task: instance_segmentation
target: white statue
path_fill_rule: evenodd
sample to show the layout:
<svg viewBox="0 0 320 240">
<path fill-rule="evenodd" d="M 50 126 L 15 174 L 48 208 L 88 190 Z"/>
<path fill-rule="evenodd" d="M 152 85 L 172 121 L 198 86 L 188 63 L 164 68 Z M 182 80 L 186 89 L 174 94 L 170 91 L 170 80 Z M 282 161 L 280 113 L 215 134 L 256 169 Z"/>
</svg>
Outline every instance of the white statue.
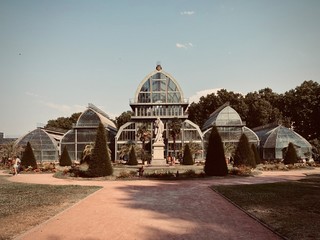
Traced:
<svg viewBox="0 0 320 240">
<path fill-rule="evenodd" d="M 163 142 L 163 138 L 162 136 L 164 129 L 164 125 L 162 121 L 161 121 L 159 117 L 158 117 L 155 122 L 155 142 Z"/>
</svg>

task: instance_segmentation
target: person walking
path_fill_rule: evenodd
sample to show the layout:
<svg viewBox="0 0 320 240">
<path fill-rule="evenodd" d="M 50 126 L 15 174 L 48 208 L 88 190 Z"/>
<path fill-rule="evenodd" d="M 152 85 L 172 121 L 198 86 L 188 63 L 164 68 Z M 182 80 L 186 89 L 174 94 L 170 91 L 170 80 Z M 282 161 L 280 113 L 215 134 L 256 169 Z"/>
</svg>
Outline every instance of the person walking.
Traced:
<svg viewBox="0 0 320 240">
<path fill-rule="evenodd" d="M 14 169 L 14 175 L 17 175 L 19 173 L 21 161 L 18 156 L 16 157 L 15 158 L 13 167 Z"/>
</svg>

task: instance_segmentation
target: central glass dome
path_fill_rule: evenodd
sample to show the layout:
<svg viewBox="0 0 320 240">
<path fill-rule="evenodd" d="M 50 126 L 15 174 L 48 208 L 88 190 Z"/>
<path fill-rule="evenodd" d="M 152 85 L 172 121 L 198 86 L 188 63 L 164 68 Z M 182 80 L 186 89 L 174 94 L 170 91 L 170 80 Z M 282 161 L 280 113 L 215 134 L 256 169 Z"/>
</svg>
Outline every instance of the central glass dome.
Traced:
<svg viewBox="0 0 320 240">
<path fill-rule="evenodd" d="M 167 73 L 163 71 L 160 65 L 158 65 L 155 71 L 154 71 L 144 78 L 138 87 L 135 96 L 134 103 L 181 103 L 184 101 L 183 97 L 183 93 L 179 85 L 175 79 Z"/>
<path fill-rule="evenodd" d="M 153 75 L 147 78 L 139 90 L 138 94 L 136 99 L 138 103 L 180 103 L 182 99 L 182 94 L 179 88 L 173 79 L 163 73 L 158 72 Z"/>
</svg>

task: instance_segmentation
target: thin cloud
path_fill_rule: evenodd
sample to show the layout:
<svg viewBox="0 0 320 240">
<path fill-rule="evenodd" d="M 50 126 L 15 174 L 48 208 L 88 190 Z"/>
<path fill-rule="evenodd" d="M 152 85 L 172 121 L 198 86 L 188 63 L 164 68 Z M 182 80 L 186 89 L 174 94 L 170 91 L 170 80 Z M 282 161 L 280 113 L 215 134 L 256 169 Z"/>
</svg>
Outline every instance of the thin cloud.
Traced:
<svg viewBox="0 0 320 240">
<path fill-rule="evenodd" d="M 196 92 L 196 94 L 190 97 L 189 100 L 190 103 L 194 102 L 197 103 L 199 102 L 200 98 L 204 96 L 204 97 L 208 95 L 209 94 L 215 93 L 215 94 L 220 90 L 222 89 L 220 88 L 216 88 L 212 89 L 207 89 Z"/>
<path fill-rule="evenodd" d="M 190 43 L 176 43 L 176 47 L 179 48 L 186 49 L 194 47 L 193 46 L 193 44 L 189 42 Z"/>
<path fill-rule="evenodd" d="M 70 115 L 74 113 L 81 112 L 82 112 L 87 108 L 84 106 L 78 105 L 74 105 L 70 106 L 65 104 L 57 104 L 52 102 L 48 102 L 42 101 L 42 104 L 49 108 L 56 110 L 64 114 L 66 114 Z"/>
<path fill-rule="evenodd" d="M 196 13 L 193 11 L 184 11 L 179 13 L 182 15 L 190 15 L 188 16 L 193 15 Z"/>
<path fill-rule="evenodd" d="M 31 92 L 25 92 L 26 95 L 37 98 L 40 97 L 39 95 Z"/>
</svg>

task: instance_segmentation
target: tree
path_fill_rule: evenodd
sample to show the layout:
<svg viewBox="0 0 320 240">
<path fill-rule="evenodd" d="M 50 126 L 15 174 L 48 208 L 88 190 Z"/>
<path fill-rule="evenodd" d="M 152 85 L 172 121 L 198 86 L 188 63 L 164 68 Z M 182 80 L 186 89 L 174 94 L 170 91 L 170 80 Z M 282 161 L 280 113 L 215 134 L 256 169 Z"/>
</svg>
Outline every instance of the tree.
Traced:
<svg viewBox="0 0 320 240">
<path fill-rule="evenodd" d="M 305 81 L 299 86 L 289 91 L 284 94 L 284 98 L 282 104 L 282 109 L 284 116 L 291 119 L 294 130 L 308 140 L 320 139 L 320 125 L 318 124 L 318 120 L 320 116 L 320 84 L 311 80 L 309 81 Z"/>
<path fill-rule="evenodd" d="M 150 140 L 151 138 L 151 132 L 152 131 L 148 130 L 148 126 L 145 124 L 143 124 L 139 126 L 137 130 L 137 135 L 138 139 L 142 142 L 142 147 L 141 158 L 144 165 L 144 161 L 148 158 L 147 156 L 148 154 L 144 151 L 146 151 L 145 146 L 145 142 Z"/>
<path fill-rule="evenodd" d="M 238 145 L 235 152 L 234 159 L 234 166 L 246 166 L 254 168 L 256 167 L 255 158 L 254 160 L 254 155 L 250 147 L 249 142 L 247 136 L 243 133 L 240 138 Z"/>
<path fill-rule="evenodd" d="M 74 113 L 70 116 L 72 117 L 60 117 L 56 119 L 50 120 L 48 121 L 46 126 L 44 127 L 47 129 L 52 128 L 56 128 L 61 129 L 68 130 L 72 129 L 73 123 L 74 125 L 77 121 L 79 117 L 82 113 L 80 112 L 76 113 Z"/>
<path fill-rule="evenodd" d="M 137 157 L 136 156 L 135 149 L 132 145 L 129 155 L 129 159 L 127 163 L 129 165 L 138 165 Z"/>
<path fill-rule="evenodd" d="M 298 160 L 297 154 L 294 146 L 293 143 L 290 142 L 288 145 L 287 150 L 285 154 L 284 160 L 284 164 L 293 164 L 297 162 Z"/>
<path fill-rule="evenodd" d="M 188 119 L 200 126 L 203 126 L 206 121 L 209 117 L 211 113 L 215 111 L 219 107 L 227 102 L 229 102 L 232 106 L 239 114 L 241 118 L 245 119 L 247 115 L 248 111 L 248 106 L 244 100 L 244 96 L 239 93 L 235 93 L 231 91 L 229 92 L 224 89 L 219 89 L 216 93 L 212 93 L 201 97 L 198 103 L 191 103 L 188 108 Z"/>
<path fill-rule="evenodd" d="M 20 154 L 22 151 L 23 150 L 21 146 L 14 143 L 16 142 L 13 141 L 11 141 L 0 145 L 0 159 L 1 159 L 6 163 L 9 158 L 13 158 L 15 156 L 20 155 Z"/>
<path fill-rule="evenodd" d="M 248 116 L 247 116 L 246 120 L 247 126 L 252 128 L 255 127 L 261 126 L 266 124 L 274 122 L 278 122 L 281 118 L 282 116 L 278 108 L 275 108 L 267 99 L 272 97 L 268 97 L 266 100 L 263 96 L 264 92 L 260 89 L 262 96 L 258 93 L 256 92 L 252 93 L 248 93 L 245 98 L 245 100 L 249 108 Z"/>
<path fill-rule="evenodd" d="M 169 133 L 173 140 L 173 154 L 175 158 L 176 143 L 176 139 L 177 137 L 180 133 L 181 132 L 182 124 L 181 120 L 178 118 L 176 117 L 172 119 L 169 124 Z"/>
<path fill-rule="evenodd" d="M 185 144 L 185 146 L 183 156 L 183 165 L 193 165 L 194 163 L 193 159 L 189 146 L 189 144 Z"/>
<path fill-rule="evenodd" d="M 37 164 L 36 159 L 34 155 L 33 149 L 32 148 L 30 142 L 27 142 L 27 144 L 22 156 L 21 163 L 22 166 L 26 167 L 26 168 L 30 166 L 34 169 L 38 168 L 37 167 Z"/>
<path fill-rule="evenodd" d="M 95 145 L 90 161 L 88 170 L 87 175 L 91 177 L 99 177 L 112 175 L 113 171 L 109 151 L 108 153 L 106 134 L 105 130 L 104 125 L 100 122 L 98 127 L 96 136 Z"/>
<path fill-rule="evenodd" d="M 216 127 L 217 126 L 213 126 L 210 134 L 209 139 L 205 164 L 204 169 L 205 173 L 210 176 L 224 176 L 228 174 L 228 170 L 225 158 L 224 150 L 223 145 L 220 134 L 219 133 Z"/>
<path fill-rule="evenodd" d="M 260 164 L 261 162 L 260 156 L 258 152 L 257 147 L 253 144 L 251 144 L 251 149 L 254 155 L 255 162 L 256 164 Z"/>
<path fill-rule="evenodd" d="M 200 154 L 202 152 L 202 148 L 200 144 L 196 142 L 190 141 L 189 143 L 184 145 L 182 151 L 181 149 L 182 156 L 185 150 L 184 148 L 185 148 L 187 144 L 190 150 L 191 155 L 193 158 L 193 160 L 196 156 L 196 154 Z"/>
<path fill-rule="evenodd" d="M 59 165 L 62 166 L 71 166 L 72 164 L 71 158 L 70 157 L 66 146 L 65 146 L 62 153 L 60 158 L 59 161 Z"/>
<path fill-rule="evenodd" d="M 151 139 L 151 133 L 146 124 L 143 124 L 139 126 L 137 130 L 137 136 L 142 143 L 142 149 L 145 150 L 145 142 Z"/>
<path fill-rule="evenodd" d="M 91 158 L 91 156 L 93 152 L 94 147 L 94 143 L 89 143 L 91 144 L 86 145 L 82 153 L 82 157 L 80 161 L 80 164 L 85 163 L 89 163 Z"/>
<path fill-rule="evenodd" d="M 133 113 L 132 111 L 125 111 L 127 112 L 123 112 L 119 117 L 116 117 L 116 125 L 118 129 L 123 125 L 131 120 L 131 115 L 132 117 Z"/>
</svg>

